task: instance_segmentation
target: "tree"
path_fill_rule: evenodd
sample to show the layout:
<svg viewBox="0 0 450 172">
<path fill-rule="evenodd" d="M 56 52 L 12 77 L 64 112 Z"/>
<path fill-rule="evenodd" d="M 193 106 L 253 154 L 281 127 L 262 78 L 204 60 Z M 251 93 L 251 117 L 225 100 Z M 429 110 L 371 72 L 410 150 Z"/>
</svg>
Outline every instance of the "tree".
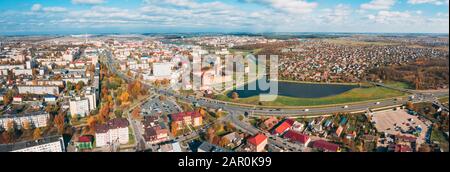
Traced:
<svg viewBox="0 0 450 172">
<path fill-rule="evenodd" d="M 133 110 L 131 115 L 133 119 L 137 120 L 138 119 L 142 116 L 140 116 L 141 109 L 138 107 Z"/>
<path fill-rule="evenodd" d="M 103 87 L 101 91 L 102 96 L 101 94 L 102 98 L 105 98 L 107 95 L 108 97 L 109 91 L 106 87 Z"/>
<path fill-rule="evenodd" d="M 57 115 L 60 109 L 60 107 L 55 105 L 48 105 L 45 110 L 45 111 L 54 116 L 55 115 Z"/>
<path fill-rule="evenodd" d="M 14 94 L 13 91 L 10 90 L 4 95 L 3 100 L 4 105 L 8 105 L 12 102 Z"/>
<path fill-rule="evenodd" d="M 129 96 L 128 92 L 123 92 L 120 96 L 119 100 L 120 99 L 122 103 L 122 104 L 127 103 L 129 100 Z"/>
<path fill-rule="evenodd" d="M 160 97 L 159 95 L 159 100 L 161 101 L 165 101 L 166 99 L 166 97 L 161 95 Z"/>
<path fill-rule="evenodd" d="M 32 129 L 31 128 L 31 124 L 29 120 L 24 120 L 26 121 L 23 121 L 22 125 L 23 129 L 28 130 Z"/>
<path fill-rule="evenodd" d="M 231 96 L 233 100 L 235 100 L 239 99 L 239 94 L 237 92 L 233 92 Z"/>
<path fill-rule="evenodd" d="M 222 137 L 219 142 L 219 146 L 223 147 L 227 147 L 231 142 L 227 139 L 228 138 Z"/>
<path fill-rule="evenodd" d="M 138 97 L 136 96 L 140 95 L 142 87 L 142 85 L 140 81 L 135 81 L 131 83 L 128 86 L 128 90 L 131 94 L 132 97 Z"/>
<path fill-rule="evenodd" d="M 172 123 L 171 121 L 171 131 L 173 136 L 176 136 L 177 134 L 178 127 L 179 127 L 177 122 L 173 121 Z"/>
<path fill-rule="evenodd" d="M 76 85 L 75 87 L 76 91 L 80 91 L 84 86 L 86 84 L 82 81 L 79 81 Z"/>
<path fill-rule="evenodd" d="M 94 127 L 97 122 L 97 120 L 95 116 L 89 116 L 87 119 L 87 125 L 92 128 Z"/>
<path fill-rule="evenodd" d="M 118 118 L 122 118 L 123 112 L 123 111 L 119 109 L 120 110 L 116 110 L 114 113 L 117 119 Z"/>
<path fill-rule="evenodd" d="M 57 128 L 59 134 L 63 134 L 64 133 L 65 121 L 65 115 L 63 111 L 62 113 L 61 113 L 56 116 L 55 115 L 54 122 Z"/>
<path fill-rule="evenodd" d="M 105 123 L 109 118 L 110 108 L 109 104 L 104 104 L 100 110 L 100 115 L 99 113 L 98 119 L 101 123 Z"/>
<path fill-rule="evenodd" d="M 239 118 L 240 121 L 244 120 L 244 116 L 242 115 L 240 115 Z"/>
<path fill-rule="evenodd" d="M 198 108 L 200 109 L 198 110 L 202 117 L 205 117 L 207 114 L 206 110 L 202 108 Z"/>
<path fill-rule="evenodd" d="M 414 105 L 412 101 L 408 101 L 407 103 L 407 107 L 409 110 L 413 110 L 414 109 Z"/>
<path fill-rule="evenodd" d="M 16 127 L 17 129 L 16 123 L 12 120 L 8 120 L 6 124 L 6 127 L 5 128 L 7 132 L 11 133 L 15 133 Z"/>
<path fill-rule="evenodd" d="M 166 86 L 170 84 L 170 80 L 166 79 L 165 79 L 161 81 L 161 84 L 165 86 Z"/>
<path fill-rule="evenodd" d="M 217 123 L 213 125 L 214 129 L 216 132 L 220 132 L 224 131 L 224 125 L 221 123 Z"/>
<path fill-rule="evenodd" d="M 42 130 L 41 132 L 40 128 L 36 128 L 33 133 L 33 140 L 37 140 L 42 138 Z"/>
<path fill-rule="evenodd" d="M 11 134 L 12 133 L 7 132 L 3 132 L 2 135 L 2 137 L 5 143 L 12 143 L 13 142 L 13 138 Z"/>
<path fill-rule="evenodd" d="M 68 91 L 73 90 L 73 84 L 70 82 L 66 82 L 66 90 L 70 90 Z"/>
<path fill-rule="evenodd" d="M 72 114 L 71 122 L 72 124 L 77 122 L 79 119 L 79 115 L 77 114 L 73 115 Z"/>
<path fill-rule="evenodd" d="M 212 129 L 211 127 L 207 129 L 206 138 L 210 144 L 211 142 L 212 144 L 215 135 L 215 131 L 213 127 Z"/>
</svg>

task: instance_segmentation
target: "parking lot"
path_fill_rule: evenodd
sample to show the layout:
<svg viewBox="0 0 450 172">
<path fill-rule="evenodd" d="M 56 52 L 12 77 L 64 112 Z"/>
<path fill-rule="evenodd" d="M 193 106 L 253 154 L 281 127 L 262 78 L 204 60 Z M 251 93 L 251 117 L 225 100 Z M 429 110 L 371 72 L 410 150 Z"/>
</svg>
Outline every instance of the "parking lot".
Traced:
<svg viewBox="0 0 450 172">
<path fill-rule="evenodd" d="M 375 126 L 378 131 L 387 133 L 392 135 L 396 135 L 400 134 L 405 135 L 412 136 L 412 134 L 407 132 L 412 128 L 417 128 L 419 125 L 422 129 L 422 130 L 417 138 L 417 142 L 420 146 L 420 144 L 424 143 L 427 129 L 428 129 L 428 126 L 416 116 L 410 115 L 404 110 L 391 110 L 387 111 L 382 111 L 373 113 L 372 122 L 375 122 Z"/>
<path fill-rule="evenodd" d="M 159 96 L 153 96 L 149 101 L 142 105 L 141 110 L 143 116 L 157 116 L 161 114 L 167 114 L 167 115 L 181 112 L 181 108 L 174 102 L 170 100 L 161 101 L 159 98 Z"/>
</svg>

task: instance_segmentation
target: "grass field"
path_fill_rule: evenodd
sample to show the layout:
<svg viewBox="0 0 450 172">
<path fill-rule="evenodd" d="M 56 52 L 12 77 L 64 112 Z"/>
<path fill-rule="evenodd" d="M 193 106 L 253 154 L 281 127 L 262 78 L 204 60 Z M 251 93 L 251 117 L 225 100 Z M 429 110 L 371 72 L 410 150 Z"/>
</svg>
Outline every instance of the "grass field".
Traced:
<svg viewBox="0 0 450 172">
<path fill-rule="evenodd" d="M 439 98 L 439 102 L 443 103 L 447 103 L 448 105 L 449 101 L 449 97 L 441 97 L 443 98 Z"/>
<path fill-rule="evenodd" d="M 448 152 L 449 148 L 449 143 L 445 135 L 442 131 L 435 129 L 433 129 L 431 134 L 431 138 L 430 138 L 432 142 L 438 142 L 440 146 L 443 150 Z"/>
<path fill-rule="evenodd" d="M 387 86 L 403 89 L 413 89 L 413 86 L 405 82 L 389 81 L 384 84 Z"/>
<path fill-rule="evenodd" d="M 299 98 L 280 96 L 273 102 L 259 102 L 259 96 L 256 96 L 248 98 L 244 98 L 236 100 L 232 100 L 231 98 L 227 97 L 227 93 L 217 96 L 217 99 L 224 101 L 228 101 L 237 103 L 257 105 L 270 106 L 317 106 L 324 105 L 339 104 L 357 102 L 375 100 L 390 98 L 395 97 L 404 96 L 404 93 L 389 89 L 378 87 L 371 87 L 369 88 L 356 88 L 347 92 L 337 95 L 328 97 L 318 98 Z"/>
</svg>

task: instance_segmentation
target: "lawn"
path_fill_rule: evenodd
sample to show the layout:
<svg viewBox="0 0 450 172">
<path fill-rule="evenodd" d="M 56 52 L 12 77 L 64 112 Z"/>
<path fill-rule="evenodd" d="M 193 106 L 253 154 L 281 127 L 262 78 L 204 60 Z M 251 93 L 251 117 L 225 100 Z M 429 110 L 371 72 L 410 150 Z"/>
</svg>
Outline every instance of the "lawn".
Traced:
<svg viewBox="0 0 450 172">
<path fill-rule="evenodd" d="M 130 126 L 128 132 L 129 130 L 129 143 L 127 144 L 133 145 L 131 144 L 135 144 L 135 136 L 134 135 L 131 127 Z"/>
<path fill-rule="evenodd" d="M 413 89 L 413 86 L 408 83 L 404 82 L 393 81 L 389 81 L 385 83 L 386 86 L 395 87 L 393 88 L 408 89 Z"/>
<path fill-rule="evenodd" d="M 440 147 L 445 151 L 448 151 L 449 149 L 449 143 L 444 133 L 441 131 L 435 128 L 432 130 L 431 137 L 431 141 L 434 142 L 439 142 Z"/>
<path fill-rule="evenodd" d="M 439 102 L 443 103 L 447 103 L 448 105 L 449 101 L 449 97 L 441 97 L 443 98 L 439 98 Z"/>
<path fill-rule="evenodd" d="M 357 102 L 383 99 L 395 97 L 404 96 L 405 94 L 401 92 L 385 88 L 379 87 L 371 87 L 369 88 L 356 88 L 344 93 L 338 95 L 326 97 L 318 98 L 299 98 L 280 96 L 273 102 L 261 102 L 261 105 L 266 106 L 320 106 L 325 105 L 340 104 Z M 236 100 L 232 100 L 231 98 L 227 97 L 227 93 L 217 96 L 217 100 L 228 101 L 238 103 L 246 104 L 259 105 L 259 96 L 256 96 L 248 98 L 244 98 Z"/>
</svg>

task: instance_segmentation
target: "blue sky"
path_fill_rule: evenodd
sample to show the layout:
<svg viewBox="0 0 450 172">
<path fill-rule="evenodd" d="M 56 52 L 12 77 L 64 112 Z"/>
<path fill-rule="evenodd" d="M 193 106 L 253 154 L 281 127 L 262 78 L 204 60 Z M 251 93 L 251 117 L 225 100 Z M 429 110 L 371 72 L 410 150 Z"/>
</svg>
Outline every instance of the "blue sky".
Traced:
<svg viewBox="0 0 450 172">
<path fill-rule="evenodd" d="M 166 33 L 175 32 L 369 32 L 410 33 L 449 33 L 449 0 L 443 0 L 50 0 L 0 0 L 0 34 L 55 33 L 117 33 L 162 32 Z"/>
</svg>

